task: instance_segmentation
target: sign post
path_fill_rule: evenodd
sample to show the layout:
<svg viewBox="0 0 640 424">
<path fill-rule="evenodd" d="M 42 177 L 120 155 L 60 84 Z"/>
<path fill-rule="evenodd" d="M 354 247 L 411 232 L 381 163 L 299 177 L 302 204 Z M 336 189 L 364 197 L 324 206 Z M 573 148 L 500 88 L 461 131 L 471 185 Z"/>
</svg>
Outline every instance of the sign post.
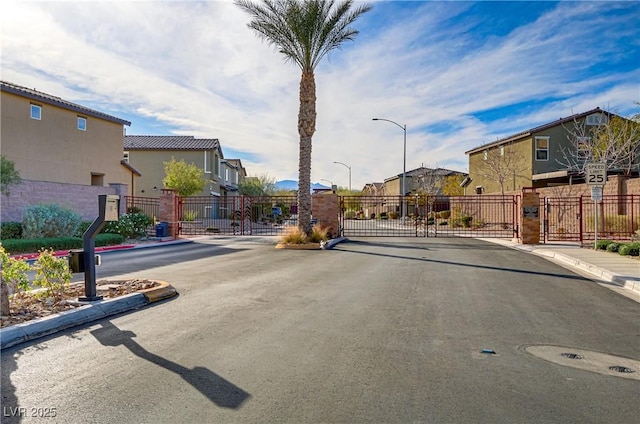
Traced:
<svg viewBox="0 0 640 424">
<path fill-rule="evenodd" d="M 598 212 L 597 203 L 602 201 L 603 192 L 603 188 L 606 183 L 607 175 L 606 163 L 600 162 L 591 162 L 586 164 L 585 170 L 586 175 L 585 180 L 586 184 L 591 186 L 592 199 L 594 202 L 594 249 L 597 249 L 598 219 Z"/>
</svg>

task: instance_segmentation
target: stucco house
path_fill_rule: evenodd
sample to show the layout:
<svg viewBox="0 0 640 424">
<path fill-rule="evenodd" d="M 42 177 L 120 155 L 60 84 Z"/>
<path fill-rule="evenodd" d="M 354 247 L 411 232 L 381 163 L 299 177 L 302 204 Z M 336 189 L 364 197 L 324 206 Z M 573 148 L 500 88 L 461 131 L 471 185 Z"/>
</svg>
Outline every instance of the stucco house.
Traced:
<svg viewBox="0 0 640 424">
<path fill-rule="evenodd" d="M 2 221 L 20 221 L 25 206 L 40 203 L 55 203 L 72 208 L 81 213 L 84 219 L 93 220 L 97 213 L 97 199 L 99 194 L 110 194 L 127 195 L 135 178 L 140 177 L 140 172 L 122 160 L 122 146 L 125 126 L 132 125 L 128 121 L 66 100 L 53 95 L 5 81 L 0 81 L 0 103 L 1 109 L 0 134 L 2 142 L 2 155 L 13 162 L 23 181 L 18 185 L 11 187 L 9 196 L 2 196 Z"/>
<path fill-rule="evenodd" d="M 567 164 L 569 160 L 579 163 L 587 160 L 582 155 L 579 145 L 571 134 L 577 132 L 576 128 L 583 128 L 588 131 L 589 127 L 602 125 L 615 115 L 598 108 L 556 120 L 500 139 L 494 142 L 482 145 L 465 152 L 469 157 L 469 176 L 464 181 L 465 194 L 501 193 L 501 186 L 494 173 L 486 171 L 491 167 L 502 167 L 499 171 L 502 175 L 504 191 L 516 191 L 526 187 L 538 188 L 577 183 L 582 183 L 584 177 L 578 172 L 572 171 Z M 505 166 L 501 161 L 513 161 L 512 166 Z"/>
<path fill-rule="evenodd" d="M 443 168 L 437 168 L 433 169 L 422 166 L 405 172 L 405 195 L 424 194 L 440 194 L 440 190 L 441 184 L 446 177 L 456 175 L 467 176 L 464 173 Z M 398 174 L 384 180 L 382 191 L 385 195 L 401 195 L 402 187 L 403 174 Z"/>
<path fill-rule="evenodd" d="M 124 139 L 124 160 L 140 171 L 142 175 L 135 188 L 135 195 L 146 197 L 159 197 L 162 189 L 165 175 L 164 163 L 169 161 L 173 158 L 177 161 L 183 160 L 187 163 L 195 165 L 202 170 L 207 183 L 204 189 L 195 196 L 212 196 L 224 199 L 231 196 L 238 196 L 238 184 L 247 173 L 239 159 L 224 159 L 223 152 L 218 139 L 201 139 L 189 136 L 126 135 Z"/>
</svg>

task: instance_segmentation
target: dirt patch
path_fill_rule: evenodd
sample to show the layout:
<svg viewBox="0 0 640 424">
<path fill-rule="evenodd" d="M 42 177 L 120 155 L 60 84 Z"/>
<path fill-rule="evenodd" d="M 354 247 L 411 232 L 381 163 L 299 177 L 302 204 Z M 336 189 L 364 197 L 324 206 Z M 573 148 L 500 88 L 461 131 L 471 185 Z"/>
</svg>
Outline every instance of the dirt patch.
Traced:
<svg viewBox="0 0 640 424">
<path fill-rule="evenodd" d="M 55 314 L 82 306 L 82 304 L 77 302 L 78 297 L 84 296 L 84 283 L 75 283 L 68 286 L 62 295 L 57 297 L 50 297 L 42 289 L 19 294 L 11 303 L 9 316 L 1 316 L 1 324 L 2 328 Z M 143 279 L 133 279 L 131 280 L 101 280 L 96 282 L 97 294 L 105 299 L 110 299 L 159 286 L 160 282 Z"/>
</svg>

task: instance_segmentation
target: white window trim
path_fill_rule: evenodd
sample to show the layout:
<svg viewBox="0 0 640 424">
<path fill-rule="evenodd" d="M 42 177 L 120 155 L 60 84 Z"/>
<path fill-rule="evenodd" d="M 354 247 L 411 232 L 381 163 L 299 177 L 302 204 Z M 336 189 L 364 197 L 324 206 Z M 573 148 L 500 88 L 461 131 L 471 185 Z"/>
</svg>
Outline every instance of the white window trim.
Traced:
<svg viewBox="0 0 640 424">
<path fill-rule="evenodd" d="M 206 150 L 204 152 L 204 165 L 203 170 L 204 168 L 204 173 L 209 174 L 211 174 L 210 164 L 210 160 L 209 156 L 210 152 Z"/>
<path fill-rule="evenodd" d="M 87 127 L 87 118 L 80 116 L 78 116 L 77 119 L 77 129 L 81 131 L 86 131 Z M 83 125 L 80 124 L 83 123 Z"/>
<path fill-rule="evenodd" d="M 608 118 L 605 114 L 601 113 L 593 113 L 595 114 L 588 115 L 586 118 L 586 125 L 589 126 L 597 126 L 606 124 L 608 120 Z"/>
<path fill-rule="evenodd" d="M 483 153 L 483 160 L 485 160 L 486 161 L 488 157 L 488 150 L 484 150 Z"/>
<path fill-rule="evenodd" d="M 129 160 L 130 154 L 129 156 L 129 151 L 124 151 L 123 158 L 127 164 L 128 162 L 129 164 Z"/>
<path fill-rule="evenodd" d="M 500 156 L 504 156 L 505 151 L 505 147 L 504 146 L 500 146 Z"/>
<path fill-rule="evenodd" d="M 218 161 L 218 177 L 221 178 L 222 178 L 222 171 L 223 159 L 219 158 Z"/>
<path fill-rule="evenodd" d="M 226 182 L 230 181 L 229 174 L 229 168 L 226 168 L 225 166 L 225 182 Z"/>
<path fill-rule="evenodd" d="M 536 136 L 534 141 L 535 143 L 535 148 L 534 155 L 535 161 L 548 161 L 549 159 L 550 145 L 550 137 L 548 136 Z M 547 142 L 547 147 L 543 149 L 538 147 L 538 140 L 546 140 Z M 544 159 L 539 159 L 538 156 L 538 151 L 546 151 L 546 158 Z"/>
<path fill-rule="evenodd" d="M 30 104 L 30 115 L 31 119 L 37 120 L 41 120 L 42 114 L 42 106 L 34 104 Z M 37 116 L 34 116 L 34 111 L 37 110 Z"/>
</svg>

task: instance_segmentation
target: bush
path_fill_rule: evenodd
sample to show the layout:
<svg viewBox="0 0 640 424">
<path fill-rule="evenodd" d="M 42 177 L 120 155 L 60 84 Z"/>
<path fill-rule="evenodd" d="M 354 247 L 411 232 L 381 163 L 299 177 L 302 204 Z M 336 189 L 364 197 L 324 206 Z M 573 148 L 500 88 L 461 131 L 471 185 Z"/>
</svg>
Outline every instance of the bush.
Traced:
<svg viewBox="0 0 640 424">
<path fill-rule="evenodd" d="M 281 240 L 282 243 L 289 244 L 302 244 L 306 242 L 306 235 L 303 230 L 298 227 L 289 227 L 286 231 Z"/>
<path fill-rule="evenodd" d="M 37 252 L 43 249 L 63 250 L 78 249 L 83 248 L 83 242 L 82 238 L 76 237 L 59 237 L 55 238 L 25 239 L 16 239 L 6 240 L 2 242 L 3 247 L 14 254 L 31 253 Z M 121 244 L 124 240 L 123 236 L 115 234 L 98 234 L 95 238 L 95 247 Z"/>
<path fill-rule="evenodd" d="M 4 240 L 9 239 L 18 239 L 22 238 L 22 224 L 19 222 L 2 222 L 0 225 L 0 239 Z"/>
<path fill-rule="evenodd" d="M 59 300 L 63 298 L 65 290 L 69 283 L 72 277 L 72 273 L 69 269 L 67 258 L 56 257 L 53 250 L 44 249 L 40 251 L 39 256 L 35 262 L 33 267 L 36 272 L 33 282 L 36 286 L 44 288 L 47 296 L 52 297 Z"/>
<path fill-rule="evenodd" d="M 321 243 L 319 242 L 324 241 L 328 240 L 328 229 L 323 227 L 319 224 L 315 224 L 312 229 L 312 231 L 308 238 L 308 241 L 312 243 Z"/>
<path fill-rule="evenodd" d="M 85 231 L 91 226 L 92 222 L 93 221 L 81 221 L 75 234 L 74 233 L 74 237 L 78 237 L 82 238 Z"/>
<path fill-rule="evenodd" d="M 620 243 L 612 242 L 607 245 L 606 250 L 607 252 L 611 252 L 614 253 L 618 252 L 619 246 L 620 248 Z"/>
<path fill-rule="evenodd" d="M 607 250 L 607 246 L 613 242 L 610 240 L 598 240 L 596 243 L 596 249 L 599 250 Z"/>
<path fill-rule="evenodd" d="M 635 243 L 630 243 L 621 245 L 618 251 L 619 254 L 625 256 L 640 256 L 640 242 L 633 242 Z"/>
<path fill-rule="evenodd" d="M 22 230 L 22 238 L 29 239 L 55 237 L 72 237 L 76 232 L 81 221 L 81 216 L 76 212 L 70 209 L 54 204 L 45 204 L 43 205 L 37 205 L 27 206 L 23 213 Z"/>
<path fill-rule="evenodd" d="M 445 210 L 437 213 L 438 218 L 443 219 L 449 219 L 449 218 L 451 215 L 451 211 L 447 210 Z"/>
<path fill-rule="evenodd" d="M 132 213 L 130 214 L 125 214 L 121 215 L 118 221 L 110 221 L 106 223 L 103 232 L 106 233 L 118 234 L 126 238 L 138 238 L 146 236 L 147 228 L 153 224 L 153 219 L 145 214 L 139 213 Z"/>
<path fill-rule="evenodd" d="M 0 261 L 2 265 L 1 273 L 3 281 L 7 284 L 14 299 L 16 294 L 23 292 L 29 289 L 29 280 L 27 274 L 30 268 L 29 264 L 23 260 L 12 258 L 10 257 L 8 252 L 4 250 L 4 246 L 0 245 Z"/>
</svg>

